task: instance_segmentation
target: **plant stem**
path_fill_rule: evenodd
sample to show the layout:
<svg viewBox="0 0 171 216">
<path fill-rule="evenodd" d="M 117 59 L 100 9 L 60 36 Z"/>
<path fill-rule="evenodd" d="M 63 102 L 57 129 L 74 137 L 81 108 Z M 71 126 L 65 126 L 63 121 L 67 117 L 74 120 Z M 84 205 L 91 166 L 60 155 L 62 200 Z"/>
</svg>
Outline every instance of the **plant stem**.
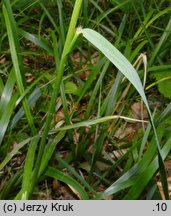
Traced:
<svg viewBox="0 0 171 216">
<path fill-rule="evenodd" d="M 50 103 L 47 116 L 43 133 L 41 138 L 38 155 L 35 166 L 33 178 L 33 182 L 37 183 L 36 182 L 38 181 L 37 176 L 41 161 L 44 150 L 45 145 L 49 130 L 50 130 L 50 126 L 52 119 L 53 115 L 55 111 L 56 100 L 59 93 L 61 83 L 64 71 L 65 65 L 67 61 L 68 57 L 68 48 L 70 48 L 70 44 L 76 32 L 75 30 L 82 3 L 82 0 L 76 0 L 75 3 L 71 19 L 67 35 L 64 47 L 61 58 L 61 60 L 59 63 L 59 68 L 57 64 L 56 66 L 58 71 L 57 74 L 54 87 L 52 94 Z"/>
</svg>

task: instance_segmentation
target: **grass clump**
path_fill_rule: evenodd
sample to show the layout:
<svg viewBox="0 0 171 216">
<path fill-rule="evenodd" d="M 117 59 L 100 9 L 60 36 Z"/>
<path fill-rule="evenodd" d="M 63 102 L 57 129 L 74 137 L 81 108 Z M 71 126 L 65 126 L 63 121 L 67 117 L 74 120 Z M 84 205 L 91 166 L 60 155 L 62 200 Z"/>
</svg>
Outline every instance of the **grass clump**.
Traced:
<svg viewBox="0 0 171 216">
<path fill-rule="evenodd" d="M 7 0 L 2 2 L 1 19 L 1 67 L 0 90 L 1 94 L 0 107 L 0 149 L 2 153 L 0 157 L 0 185 L 0 199 L 124 199 L 169 199 L 168 178 L 166 170 L 170 160 L 171 137 L 169 132 L 171 107 L 166 95 L 161 89 L 161 83 L 168 82 L 169 73 L 170 35 L 170 15 L 171 7 L 169 1 L 148 1 L 140 2 L 136 8 L 136 0 L 129 5 L 129 1 L 84 1 L 80 0 L 72 1 L 22 1 L 11 2 Z M 162 72 L 162 77 L 155 75 Z"/>
</svg>

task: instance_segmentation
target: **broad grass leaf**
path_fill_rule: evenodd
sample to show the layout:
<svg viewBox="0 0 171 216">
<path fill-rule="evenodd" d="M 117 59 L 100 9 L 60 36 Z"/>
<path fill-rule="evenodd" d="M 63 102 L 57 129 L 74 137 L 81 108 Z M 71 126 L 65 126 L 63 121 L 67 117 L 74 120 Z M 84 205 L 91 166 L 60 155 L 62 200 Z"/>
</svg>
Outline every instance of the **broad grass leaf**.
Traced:
<svg viewBox="0 0 171 216">
<path fill-rule="evenodd" d="M 144 102 L 147 107 L 148 111 L 150 112 L 148 104 L 144 91 L 141 81 L 135 69 L 131 64 L 120 51 L 113 46 L 110 42 L 97 32 L 91 29 L 85 28 L 86 29 L 82 29 L 81 32 L 85 38 L 89 41 L 96 47 L 113 63 L 123 74 L 132 84 L 134 86 L 141 96 Z"/>
</svg>

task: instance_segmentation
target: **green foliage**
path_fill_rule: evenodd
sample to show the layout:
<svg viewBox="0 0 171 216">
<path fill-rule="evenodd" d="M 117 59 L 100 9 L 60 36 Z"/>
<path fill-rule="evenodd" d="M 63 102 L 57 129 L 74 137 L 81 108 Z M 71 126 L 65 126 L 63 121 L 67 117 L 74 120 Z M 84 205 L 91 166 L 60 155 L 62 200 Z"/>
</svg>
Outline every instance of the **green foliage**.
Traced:
<svg viewBox="0 0 171 216">
<path fill-rule="evenodd" d="M 156 180 L 156 173 L 160 173 L 160 179 L 166 199 L 168 198 L 167 178 L 165 172 L 164 161 L 170 157 L 171 143 L 170 124 L 171 104 L 166 105 L 164 100 L 159 104 L 160 97 L 171 98 L 170 83 L 170 45 L 171 9 L 169 0 L 157 1 L 120 0 L 100 1 L 61 0 L 57 1 L 36 1 L 4 0 L 1 4 L 0 17 L 1 21 L 0 58 L 0 175 L 1 199 L 26 199 L 39 198 L 37 194 L 41 193 L 45 181 L 50 189 L 52 198 L 59 199 L 53 191 L 54 182 L 59 181 L 65 188 L 69 187 L 79 199 L 154 199 L 159 193 Z M 139 106 L 138 110 L 133 110 L 133 105 Z"/>
<path fill-rule="evenodd" d="M 79 95 L 80 90 L 79 89 L 75 83 L 71 82 L 66 82 L 64 88 L 65 86 L 65 93 L 68 94 L 74 94 Z"/>
<path fill-rule="evenodd" d="M 156 78 L 158 85 L 157 83 L 158 89 L 162 95 L 163 94 L 166 97 L 171 99 L 171 71 L 160 71 L 162 72 L 158 72 L 154 73 L 154 77 Z"/>
<path fill-rule="evenodd" d="M 117 6 L 123 10 L 123 12 L 128 13 L 132 12 L 134 11 L 134 7 L 139 8 L 142 3 L 143 5 L 144 0 L 110 0 L 110 2 L 113 6 Z"/>
</svg>

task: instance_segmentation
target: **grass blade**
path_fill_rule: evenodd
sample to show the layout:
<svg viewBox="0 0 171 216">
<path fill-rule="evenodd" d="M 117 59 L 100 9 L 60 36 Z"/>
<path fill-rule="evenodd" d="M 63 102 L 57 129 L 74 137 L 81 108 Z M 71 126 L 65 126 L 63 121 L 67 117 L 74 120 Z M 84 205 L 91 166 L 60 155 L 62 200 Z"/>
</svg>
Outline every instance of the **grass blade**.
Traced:
<svg viewBox="0 0 171 216">
<path fill-rule="evenodd" d="M 51 133 L 58 131 L 67 130 L 73 129 L 76 128 L 84 127 L 94 125 L 105 122 L 110 120 L 117 119 L 125 119 L 126 121 L 141 122 L 143 121 L 141 120 L 135 119 L 122 116 L 116 115 L 112 115 L 114 116 L 106 116 L 101 118 L 97 118 L 92 120 L 83 121 L 79 123 L 77 123 L 70 125 L 65 126 L 52 130 L 51 129 Z"/>
<path fill-rule="evenodd" d="M 38 181 L 38 174 L 40 165 L 44 150 L 47 138 L 50 128 L 51 121 L 55 110 L 56 100 L 60 90 L 60 87 L 62 79 L 64 72 L 65 65 L 68 57 L 67 55 L 69 51 L 70 44 L 75 34 L 75 30 L 81 7 L 82 3 L 82 0 L 76 0 L 72 15 L 65 43 L 62 54 L 59 64 L 59 66 L 56 64 L 59 62 L 55 62 L 58 73 L 56 77 L 55 82 L 54 88 L 52 93 L 47 116 L 43 133 L 41 138 L 39 150 L 35 166 L 34 173 L 34 177 L 35 175 L 34 181 Z"/>
<path fill-rule="evenodd" d="M 72 173 L 71 174 L 75 176 L 89 191 L 94 194 L 96 194 L 96 193 L 92 187 L 88 183 L 85 179 L 84 181 L 84 178 L 76 172 L 74 168 L 71 166 L 64 160 L 58 155 L 55 156 L 55 157 L 58 162 L 62 164 L 65 168 L 67 168 L 68 171 Z"/>
<path fill-rule="evenodd" d="M 11 116 L 15 107 L 15 103 L 17 99 L 18 96 L 16 92 L 15 95 L 12 96 L 15 83 L 15 77 L 14 70 L 11 70 L 9 76 L 2 93 L 0 103 L 0 146 L 4 138 L 5 133 L 9 124 Z"/>
<path fill-rule="evenodd" d="M 116 193 L 127 188 L 131 187 L 129 197 L 129 199 L 134 199 L 138 198 L 145 187 L 158 169 L 158 158 L 153 159 L 155 155 L 156 150 L 156 146 L 154 140 L 151 142 L 147 151 L 143 157 L 141 161 L 136 164 L 122 176 L 108 188 L 102 193 L 95 198 L 98 199 L 103 199 L 106 197 Z M 171 148 L 170 141 L 171 143 L 171 139 L 169 138 L 162 149 L 162 156 L 163 160 L 165 159 L 169 152 Z M 133 196 L 137 196 L 133 198 L 131 198 L 130 194 Z M 136 192 L 135 193 L 134 195 L 132 191 Z"/>
<path fill-rule="evenodd" d="M 85 28 L 86 29 L 82 29 L 80 33 L 82 33 L 85 38 L 89 41 L 96 47 L 113 63 L 125 76 L 134 86 L 141 96 L 144 101 L 145 104 L 148 108 L 149 110 L 148 104 L 142 85 L 141 81 L 136 71 L 129 61 L 120 53 L 118 49 L 117 49 L 106 39 L 101 35 L 95 31 L 91 29 Z"/>
<path fill-rule="evenodd" d="M 125 199 L 129 199 L 127 200 L 134 199 L 132 200 L 138 199 L 142 192 L 145 188 L 151 179 L 154 175 L 158 168 L 158 158 L 156 157 L 153 161 L 142 174 L 138 176 L 138 179 L 136 181 L 133 186 L 128 193 L 124 198 Z M 162 156 L 163 160 L 165 159 L 171 149 L 171 137 L 165 144 L 162 150 Z M 143 182 L 142 180 L 143 178 Z"/>
<path fill-rule="evenodd" d="M 24 87 L 22 75 L 20 68 L 22 64 L 21 54 L 19 42 L 16 25 L 12 12 L 9 0 L 3 1 L 4 3 L 3 8 L 3 12 L 5 19 L 7 30 L 9 41 L 11 52 L 12 50 L 11 55 L 15 72 L 17 85 L 20 94 L 21 96 L 24 91 Z M 33 135 L 36 134 L 36 128 L 35 128 L 33 119 L 29 108 L 27 102 L 26 98 L 24 98 L 23 101 L 22 101 L 26 116 L 30 126 Z"/>
<path fill-rule="evenodd" d="M 33 184 L 30 184 L 31 181 L 32 183 L 32 179 L 33 171 L 34 161 L 37 145 L 40 138 L 38 137 L 34 137 L 31 141 L 27 154 L 25 162 L 24 170 L 23 174 L 22 185 L 21 191 L 19 193 L 21 197 L 18 196 L 18 200 L 20 198 L 23 200 L 29 199 L 30 196 L 32 192 L 33 188 Z"/>
<path fill-rule="evenodd" d="M 47 166 L 50 159 L 51 159 L 52 155 L 54 152 L 56 148 L 58 143 L 62 140 L 65 135 L 66 131 L 62 131 L 58 133 L 56 137 L 55 137 L 53 141 L 50 140 L 50 141 L 46 147 L 43 155 L 39 171 L 39 174 L 37 175 L 41 176 L 41 175 Z"/>
<path fill-rule="evenodd" d="M 79 194 L 81 199 L 86 200 L 90 199 L 89 198 L 88 195 L 81 185 L 74 179 L 73 178 L 58 170 L 54 168 L 50 167 L 49 166 L 46 172 L 46 175 L 53 178 L 57 179 L 63 182 L 68 185 L 72 186 Z"/>
<path fill-rule="evenodd" d="M 154 60 L 158 54 L 162 47 L 164 47 L 164 44 L 171 33 L 170 28 L 171 30 L 171 17 L 170 19 L 163 34 L 160 39 L 159 42 L 158 42 L 153 54 L 151 59 L 150 60 L 149 66 L 150 64 L 154 62 Z"/>
<path fill-rule="evenodd" d="M 34 35 L 27 32 L 21 29 L 18 29 L 20 35 L 33 43 L 38 46 L 42 48 L 48 52 L 49 54 L 53 54 L 53 51 L 51 47 L 44 41 L 40 39 Z"/>
<path fill-rule="evenodd" d="M 2 170 L 12 158 L 13 157 L 18 153 L 20 149 L 30 142 L 32 139 L 33 138 L 29 138 L 25 140 L 20 143 L 18 143 L 16 147 L 9 153 L 7 154 L 5 158 L 0 164 L 0 170 Z"/>
</svg>

